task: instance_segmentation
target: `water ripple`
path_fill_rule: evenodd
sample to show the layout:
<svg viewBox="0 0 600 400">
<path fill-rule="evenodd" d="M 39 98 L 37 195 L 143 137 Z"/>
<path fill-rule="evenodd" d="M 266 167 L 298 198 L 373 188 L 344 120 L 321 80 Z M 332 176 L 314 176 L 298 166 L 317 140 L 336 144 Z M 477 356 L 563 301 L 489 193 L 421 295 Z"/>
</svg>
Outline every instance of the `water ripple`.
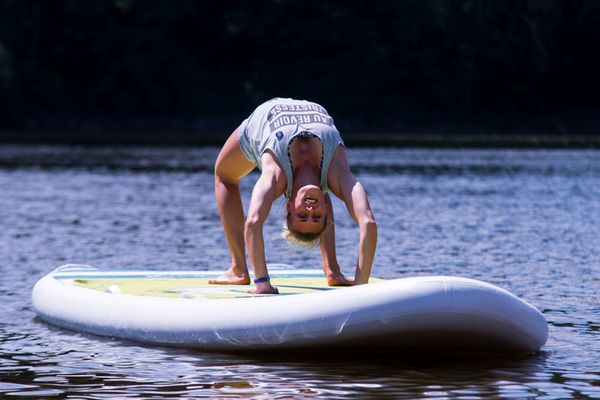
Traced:
<svg viewBox="0 0 600 400">
<path fill-rule="evenodd" d="M 379 246 L 373 274 L 385 278 L 438 274 L 474 277 L 502 286 L 538 307 L 549 321 L 550 337 L 542 352 L 526 359 L 509 361 L 440 359 L 428 360 L 390 356 L 372 359 L 345 357 L 299 358 L 217 354 L 145 346 L 58 329 L 39 321 L 33 313 L 28 295 L 36 280 L 58 265 L 68 262 L 88 263 L 104 268 L 193 269 L 225 269 L 228 256 L 212 194 L 212 168 L 217 148 L 135 148 L 33 147 L 0 145 L 0 218 L 3 228 L 0 249 L 0 398 L 112 398 L 166 399 L 171 398 L 393 398 L 466 399 L 503 398 L 600 398 L 600 295 L 598 289 L 600 270 L 600 152 L 595 151 L 499 150 L 349 149 L 353 170 L 366 187 L 379 225 Z M 301 267 L 314 267 L 320 264 L 319 254 L 290 250 L 279 237 L 283 205 L 279 200 L 264 228 L 268 261 L 285 262 Z M 334 199 L 339 262 L 348 274 L 353 271 L 358 234 L 342 203 Z M 241 186 L 245 208 L 257 174 L 252 174 Z"/>
</svg>

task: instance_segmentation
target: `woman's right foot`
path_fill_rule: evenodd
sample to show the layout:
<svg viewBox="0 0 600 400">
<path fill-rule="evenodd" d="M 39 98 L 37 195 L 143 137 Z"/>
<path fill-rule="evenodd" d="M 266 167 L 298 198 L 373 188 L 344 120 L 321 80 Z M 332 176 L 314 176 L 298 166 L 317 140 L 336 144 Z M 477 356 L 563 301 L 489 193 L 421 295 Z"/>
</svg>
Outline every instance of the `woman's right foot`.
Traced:
<svg viewBox="0 0 600 400">
<path fill-rule="evenodd" d="M 237 274 L 230 269 L 218 277 L 214 279 L 209 279 L 208 284 L 226 285 L 246 285 L 250 284 L 250 279 L 248 273 Z"/>
<path fill-rule="evenodd" d="M 328 275 L 327 278 L 328 286 L 351 286 L 354 284 L 354 280 L 346 278 L 343 274 L 339 273 L 341 274 L 336 275 L 332 274 L 333 275 Z"/>
</svg>

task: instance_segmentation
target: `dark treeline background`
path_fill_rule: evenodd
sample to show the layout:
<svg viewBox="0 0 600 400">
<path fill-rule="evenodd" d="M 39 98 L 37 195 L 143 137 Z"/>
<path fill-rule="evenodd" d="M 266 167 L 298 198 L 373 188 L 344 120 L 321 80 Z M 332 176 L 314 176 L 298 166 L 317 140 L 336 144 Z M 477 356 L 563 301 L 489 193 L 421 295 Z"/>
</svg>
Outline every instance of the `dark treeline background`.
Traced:
<svg viewBox="0 0 600 400">
<path fill-rule="evenodd" d="M 94 132 L 170 132 L 193 132 L 197 137 L 228 133 L 262 101 L 278 96 L 311 99 L 326 106 L 344 132 L 435 132 L 451 135 L 457 132 L 522 134 L 599 134 L 600 72 L 600 0 L 392 0 L 364 1 L 290 0 L 239 1 L 154 0 L 54 1 L 32 0 L 0 0 L 0 129 L 5 139 L 27 138 L 27 132 L 43 132 L 46 140 L 67 130 L 82 139 Z"/>
</svg>

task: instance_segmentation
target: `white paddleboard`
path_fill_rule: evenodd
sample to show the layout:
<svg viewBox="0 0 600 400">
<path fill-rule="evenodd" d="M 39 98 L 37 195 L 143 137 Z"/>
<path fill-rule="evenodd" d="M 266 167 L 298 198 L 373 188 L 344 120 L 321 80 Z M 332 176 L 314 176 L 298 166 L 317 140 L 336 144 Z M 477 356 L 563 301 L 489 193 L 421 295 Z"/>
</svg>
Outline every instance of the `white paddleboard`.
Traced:
<svg viewBox="0 0 600 400">
<path fill-rule="evenodd" d="M 269 267 L 272 283 L 279 288 L 280 295 L 251 295 L 246 292 L 250 286 L 208 285 L 207 280 L 219 275 L 221 271 L 101 271 L 91 267 L 71 264 L 59 268 L 39 280 L 32 291 L 33 306 L 38 316 L 51 324 L 88 333 L 154 344 L 220 351 L 289 350 L 307 349 L 391 351 L 446 351 L 464 353 L 498 352 L 502 354 L 526 354 L 538 351 L 547 339 L 548 329 L 546 320 L 536 308 L 504 290 L 480 281 L 458 277 L 436 276 L 383 280 L 374 279 L 367 285 L 338 288 L 327 287 L 322 271 Z"/>
</svg>

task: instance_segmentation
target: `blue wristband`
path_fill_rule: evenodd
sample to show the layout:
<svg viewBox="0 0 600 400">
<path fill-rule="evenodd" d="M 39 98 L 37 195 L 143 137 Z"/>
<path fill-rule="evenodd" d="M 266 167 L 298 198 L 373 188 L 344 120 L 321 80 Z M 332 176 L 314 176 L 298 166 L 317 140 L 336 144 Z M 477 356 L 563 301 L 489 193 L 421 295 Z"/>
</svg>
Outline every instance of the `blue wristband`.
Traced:
<svg viewBox="0 0 600 400">
<path fill-rule="evenodd" d="M 255 284 L 269 282 L 270 280 L 269 276 L 264 277 L 255 279 L 254 278 L 254 282 Z"/>
</svg>

